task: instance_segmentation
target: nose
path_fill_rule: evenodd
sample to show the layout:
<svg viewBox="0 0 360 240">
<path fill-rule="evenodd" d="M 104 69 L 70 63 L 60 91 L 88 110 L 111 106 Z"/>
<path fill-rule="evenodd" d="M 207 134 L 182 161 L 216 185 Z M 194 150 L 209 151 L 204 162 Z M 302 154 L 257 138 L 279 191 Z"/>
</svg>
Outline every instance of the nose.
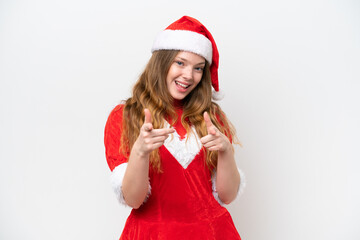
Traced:
<svg viewBox="0 0 360 240">
<path fill-rule="evenodd" d="M 190 67 L 187 67 L 183 69 L 183 73 L 182 75 L 184 79 L 188 80 L 192 80 L 193 78 L 193 71 L 192 67 L 188 66 Z"/>
</svg>

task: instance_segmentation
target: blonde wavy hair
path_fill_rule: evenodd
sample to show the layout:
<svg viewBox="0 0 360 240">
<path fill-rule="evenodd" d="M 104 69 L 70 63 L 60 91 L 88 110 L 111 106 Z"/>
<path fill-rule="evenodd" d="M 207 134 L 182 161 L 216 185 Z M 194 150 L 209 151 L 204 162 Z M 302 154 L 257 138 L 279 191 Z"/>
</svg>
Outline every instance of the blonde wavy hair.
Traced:
<svg viewBox="0 0 360 240">
<path fill-rule="evenodd" d="M 128 156 L 134 143 L 138 137 L 140 129 L 144 122 L 144 109 L 148 108 L 152 115 L 152 123 L 154 128 L 160 128 L 164 127 L 165 119 L 170 118 L 174 124 L 178 119 L 173 104 L 173 100 L 167 88 L 166 79 L 169 69 L 179 51 L 173 50 L 160 50 L 153 53 L 145 69 L 134 86 L 132 92 L 132 96 L 125 101 L 123 113 L 123 129 L 121 137 L 121 149 L 122 153 Z M 191 125 L 195 127 L 197 133 L 200 138 L 207 135 L 207 129 L 203 117 L 203 113 L 207 111 L 213 124 L 224 134 L 232 140 L 236 139 L 235 129 L 221 109 L 219 105 L 212 101 L 212 92 L 211 77 L 208 63 L 206 63 L 201 81 L 196 87 L 183 101 L 183 114 L 180 121 L 187 131 L 187 136 L 191 135 Z M 218 155 L 217 151 L 204 151 L 206 154 L 206 163 L 210 170 L 216 169 Z M 161 173 L 161 163 L 158 149 L 154 150 L 150 156 L 150 163 L 153 168 Z"/>
</svg>

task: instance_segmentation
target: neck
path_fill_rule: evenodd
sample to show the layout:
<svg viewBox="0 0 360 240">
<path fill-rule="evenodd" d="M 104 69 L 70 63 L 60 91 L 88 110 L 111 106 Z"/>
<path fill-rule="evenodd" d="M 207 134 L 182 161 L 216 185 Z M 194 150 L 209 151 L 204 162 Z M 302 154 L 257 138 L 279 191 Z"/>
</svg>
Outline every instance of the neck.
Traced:
<svg viewBox="0 0 360 240">
<path fill-rule="evenodd" d="M 173 106 L 176 108 L 182 108 L 184 104 L 183 100 L 179 100 L 175 99 L 173 101 Z"/>
</svg>

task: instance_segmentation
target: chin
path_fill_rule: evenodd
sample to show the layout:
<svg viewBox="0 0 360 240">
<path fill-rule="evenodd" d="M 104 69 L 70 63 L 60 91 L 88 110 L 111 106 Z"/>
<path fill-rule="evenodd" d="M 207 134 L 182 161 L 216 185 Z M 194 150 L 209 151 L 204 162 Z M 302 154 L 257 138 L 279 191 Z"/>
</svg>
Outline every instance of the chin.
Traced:
<svg viewBox="0 0 360 240">
<path fill-rule="evenodd" d="M 172 98 L 175 100 L 181 100 L 185 99 L 188 94 L 184 95 L 175 94 L 171 94 Z"/>
<path fill-rule="evenodd" d="M 185 99 L 186 96 L 182 97 L 173 97 L 174 100 L 179 100 L 180 101 L 184 99 Z"/>
</svg>

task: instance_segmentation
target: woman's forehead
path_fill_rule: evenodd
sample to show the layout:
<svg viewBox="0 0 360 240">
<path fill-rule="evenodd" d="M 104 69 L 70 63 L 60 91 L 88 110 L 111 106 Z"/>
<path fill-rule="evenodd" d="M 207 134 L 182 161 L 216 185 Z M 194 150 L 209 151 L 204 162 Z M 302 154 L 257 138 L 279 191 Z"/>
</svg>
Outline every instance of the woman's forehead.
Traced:
<svg viewBox="0 0 360 240">
<path fill-rule="evenodd" d="M 179 52 L 176 56 L 176 58 L 181 58 L 182 60 L 190 62 L 195 65 L 198 64 L 205 64 L 205 58 L 195 53 L 194 53 L 187 51 L 179 51 Z"/>
</svg>

